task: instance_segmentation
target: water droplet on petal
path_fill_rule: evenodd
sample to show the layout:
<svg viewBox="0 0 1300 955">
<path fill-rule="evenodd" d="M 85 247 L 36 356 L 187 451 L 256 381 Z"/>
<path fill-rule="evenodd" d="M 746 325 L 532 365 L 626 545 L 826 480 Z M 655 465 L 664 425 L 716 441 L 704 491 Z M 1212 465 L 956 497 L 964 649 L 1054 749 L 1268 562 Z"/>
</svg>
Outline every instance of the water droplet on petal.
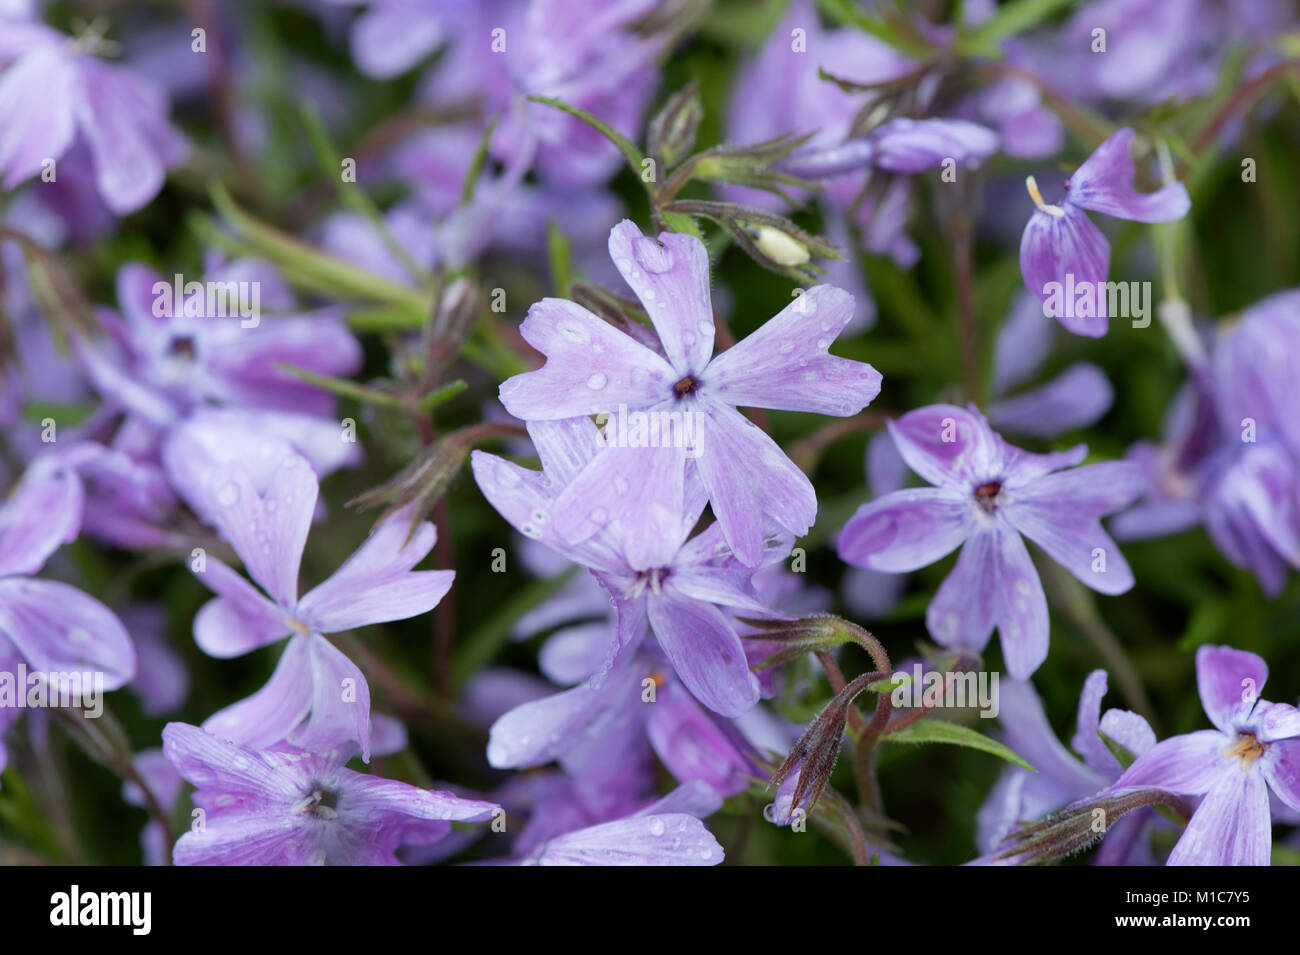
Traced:
<svg viewBox="0 0 1300 955">
<path fill-rule="evenodd" d="M 665 831 L 665 825 L 661 818 L 656 817 L 652 817 L 650 825 L 650 831 L 652 835 L 657 837 L 663 835 Z"/>
<path fill-rule="evenodd" d="M 223 507 L 231 507 L 238 501 L 240 494 L 239 486 L 232 482 L 228 482 L 219 489 L 217 498 L 219 504 Z"/>
<path fill-rule="evenodd" d="M 586 384 L 591 390 L 601 390 L 606 386 L 608 381 L 607 376 L 603 373 L 597 372 L 588 377 Z"/>
</svg>

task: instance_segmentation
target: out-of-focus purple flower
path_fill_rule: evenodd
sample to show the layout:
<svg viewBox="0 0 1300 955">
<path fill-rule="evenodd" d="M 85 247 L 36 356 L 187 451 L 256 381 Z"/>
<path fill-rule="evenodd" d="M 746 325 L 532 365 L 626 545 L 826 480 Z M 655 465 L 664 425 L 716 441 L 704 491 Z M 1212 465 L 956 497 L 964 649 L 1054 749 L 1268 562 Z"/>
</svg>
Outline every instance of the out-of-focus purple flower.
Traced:
<svg viewBox="0 0 1300 955">
<path fill-rule="evenodd" d="M 130 264 L 119 270 L 117 288 L 123 322 L 107 310 L 99 310 L 100 319 L 113 334 L 113 340 L 81 343 L 80 355 L 95 386 L 113 401 L 163 429 L 200 403 L 265 408 L 319 415 L 333 411 L 333 396 L 284 372 L 277 366 L 280 362 L 323 375 L 349 375 L 361 366 L 360 346 L 347 329 L 340 310 L 332 308 L 309 314 L 295 312 L 295 303 L 282 277 L 272 266 L 259 260 L 245 258 L 211 271 L 204 282 L 180 280 L 180 298 L 176 293 L 177 277 L 165 277 L 142 265 Z"/>
<path fill-rule="evenodd" d="M 325 752 L 261 751 L 227 742 L 194 726 L 172 722 L 163 730 L 163 752 L 180 775 L 196 787 L 192 800 L 204 813 L 202 826 L 194 826 L 179 839 L 173 852 L 177 865 L 399 865 L 395 852 L 400 845 L 427 845 L 449 834 L 452 822 L 481 822 L 492 818 L 499 806 L 348 770 L 344 765 L 351 753 L 346 747 Z"/>
<path fill-rule="evenodd" d="M 1201 524 L 1228 561 L 1255 574 L 1264 592 L 1275 597 L 1284 585 L 1289 567 L 1300 566 L 1300 438 L 1296 397 L 1286 385 L 1300 370 L 1300 293 L 1289 291 L 1270 296 L 1244 312 L 1238 321 L 1221 325 L 1205 366 L 1192 367 L 1191 378 L 1167 410 L 1162 443 L 1139 442 L 1128 453 L 1147 473 L 1147 492 L 1139 505 L 1117 518 L 1114 531 L 1129 539 L 1163 536 Z"/>
<path fill-rule="evenodd" d="M 52 453 L 34 462 L 0 509 L 0 655 L 8 662 L 25 661 L 30 670 L 45 673 L 102 673 L 103 689 L 115 690 L 130 681 L 136 670 L 136 653 L 129 636 L 118 618 L 102 603 L 67 583 L 34 578 L 54 551 L 78 537 L 83 507 L 83 489 L 65 453 Z"/>
<path fill-rule="evenodd" d="M 449 35 L 463 33 L 471 21 L 470 11 L 480 3 L 467 4 L 459 0 L 317 0 L 324 5 L 366 7 L 351 26 L 351 49 L 353 60 L 362 72 L 375 79 L 387 80 L 406 72 L 428 57 L 443 44 Z M 493 6 L 486 0 L 481 5 Z"/>
<path fill-rule="evenodd" d="M 1169 857 L 1168 865 L 1269 865 L 1271 842 L 1270 791 L 1293 810 L 1300 810 L 1300 711 L 1288 704 L 1268 702 L 1258 698 L 1269 672 L 1266 663 L 1255 654 L 1226 647 L 1201 646 L 1196 653 L 1197 682 L 1202 705 L 1215 728 L 1165 739 L 1139 756 L 1114 784 L 1114 790 L 1147 786 L 1203 798 Z"/>
<path fill-rule="evenodd" d="M 548 359 L 543 368 L 508 379 L 500 388 L 501 401 L 511 413 L 527 421 L 556 420 L 577 415 L 651 413 L 677 416 L 679 429 L 694 424 L 692 448 L 679 436 L 666 447 L 610 447 L 595 457 L 555 504 L 555 528 L 568 543 L 577 544 L 614 518 L 636 522 L 626 535 L 636 549 L 627 556 L 638 569 L 647 569 L 650 552 L 674 537 L 682 506 L 683 475 L 687 470 L 699 474 L 729 545 L 743 562 L 755 567 L 763 556 L 762 523 L 768 518 L 795 536 L 805 534 L 816 518 L 816 497 L 810 482 L 768 435 L 737 412 L 738 405 L 848 416 L 862 410 L 879 392 L 881 376 L 869 364 L 831 356 L 827 349 L 852 316 L 852 297 L 828 285 L 808 289 L 754 334 L 713 358 L 714 320 L 710 302 L 708 256 L 703 243 L 690 235 L 661 233 L 658 240 L 645 236 L 626 219 L 610 233 L 610 256 L 651 317 L 662 354 L 633 339 L 571 301 L 547 298 L 532 306 L 520 333 Z M 640 485 L 635 508 L 628 494 L 632 481 Z"/>
<path fill-rule="evenodd" d="M 617 630 L 602 672 L 607 673 L 620 652 L 633 653 L 643 637 L 652 631 L 676 673 L 697 699 L 716 712 L 731 717 L 751 707 L 758 700 L 758 683 L 749 670 L 744 648 L 733 624 L 720 607 L 740 609 L 759 616 L 776 615 L 758 600 L 749 583 L 755 570 L 736 559 L 716 524 L 687 541 L 706 504 L 699 478 L 687 480 L 675 512 L 652 513 L 654 524 L 646 526 L 644 502 L 627 497 L 578 543 L 569 543 L 556 529 L 560 506 L 577 482 L 590 471 L 590 462 L 609 451 L 599 447 L 600 434 L 589 418 L 577 417 L 556 422 L 532 421 L 528 426 L 543 463 L 543 472 L 531 471 L 477 450 L 472 457 L 472 469 L 480 489 L 497 510 L 518 529 L 592 571 L 614 601 L 618 617 Z M 766 548 L 777 555 L 787 553 L 791 542 L 774 534 Z M 613 477 L 629 489 L 638 474 L 620 471 Z"/>
<path fill-rule="evenodd" d="M 1085 214 L 1089 210 L 1118 218 L 1143 222 L 1166 222 L 1184 217 L 1190 209 L 1190 199 L 1182 183 L 1173 182 L 1150 194 L 1138 194 L 1133 185 L 1135 170 L 1129 147 L 1135 132 L 1124 127 L 1100 145 L 1067 181 L 1067 193 L 1061 205 L 1046 204 L 1032 175 L 1026 183 L 1037 208 L 1026 225 L 1020 245 L 1020 268 L 1027 288 L 1044 302 L 1044 314 L 1059 319 L 1066 328 L 1077 334 L 1100 337 L 1106 333 L 1109 304 L 1105 292 L 1109 272 L 1110 248 L 1107 239 Z M 1072 289 L 1081 291 L 1075 295 L 1086 307 L 1075 307 L 1076 301 L 1064 301 Z"/>
<path fill-rule="evenodd" d="M 976 166 L 995 152 L 999 144 L 998 135 L 986 127 L 965 120 L 940 118 L 922 119 L 897 118 L 879 126 L 865 137 L 846 141 L 825 149 L 800 151 L 781 165 L 787 171 L 803 178 L 831 178 L 871 167 L 893 173 L 914 174 L 940 167 L 948 158 L 965 167 Z"/>
<path fill-rule="evenodd" d="M 1037 819 L 1056 809 L 1098 793 L 1119 778 L 1123 767 L 1098 734 L 1099 730 L 1137 757 L 1157 744 L 1154 732 L 1143 717 L 1127 710 L 1109 709 L 1103 715 L 1099 709 L 1107 688 L 1107 674 L 1101 669 L 1089 674 L 1080 698 L 1072 747 L 1082 758 L 1082 762 L 1059 743 L 1031 683 L 1004 679 L 999 685 L 999 716 L 1003 728 L 1002 741 L 1036 767 L 1034 774 L 1014 765 L 1004 769 L 977 816 L 977 846 L 991 864 L 1003 840 L 1022 822 Z M 1122 816 L 1108 831 L 1095 860 L 1100 865 L 1155 864 L 1145 838 L 1145 826 L 1155 819 L 1153 809 L 1143 808 Z"/>
<path fill-rule="evenodd" d="M 1108 462 L 1075 469 L 1086 455 L 1086 446 L 1040 455 L 1014 448 L 994 433 L 978 410 L 939 404 L 912 411 L 888 426 L 907 465 L 936 487 L 900 490 L 863 506 L 846 525 L 837 545 L 845 562 L 887 572 L 908 572 L 930 564 L 964 544 L 955 566 L 933 598 L 927 612 L 927 629 L 941 645 L 982 650 L 996 625 L 1009 671 L 1018 679 L 1028 678 L 1047 655 L 1049 628 L 1045 595 L 1021 535 L 1028 537 L 1087 586 L 1106 594 L 1119 594 L 1133 586 L 1133 576 L 1118 548 L 1102 528 L 1099 517 L 1127 506 L 1141 491 L 1141 472 L 1129 462 Z"/>
<path fill-rule="evenodd" d="M 259 748 L 285 740 L 304 748 L 326 749 L 349 739 L 358 742 L 367 761 L 370 749 L 369 687 L 359 669 L 323 635 L 418 615 L 435 607 L 451 586 L 455 571 L 413 571 L 436 541 L 436 528 L 424 521 L 408 539 L 409 515 L 403 511 L 383 523 L 331 577 L 300 598 L 298 588 L 299 566 L 317 501 L 318 481 L 306 458 L 272 444 L 273 456 L 251 455 L 231 461 L 210 460 L 196 470 L 188 454 L 195 447 L 180 437 L 169 442 L 163 451 L 174 485 L 199 513 L 210 518 L 270 599 L 217 559 L 205 555 L 190 565 L 198 578 L 219 596 L 201 608 L 194 622 L 195 641 L 206 653 L 221 658 L 237 656 L 293 635 L 268 683 L 258 693 L 211 716 L 204 726 L 226 738 Z"/>
<path fill-rule="evenodd" d="M 0 175 L 6 190 L 49 172 L 48 162 L 61 160 L 78 142 L 89 149 L 98 193 L 112 212 L 123 216 L 145 206 L 161 189 L 167 168 L 179 163 L 189 150 L 184 138 L 168 119 L 168 101 L 162 92 L 127 69 L 107 63 L 97 55 L 103 39 L 92 34 L 76 40 L 38 23 L 3 21 L 0 30 L 7 35 L 0 45 L 0 67 L 8 66 L 0 76 Z M 69 173 L 54 166 L 56 178 Z"/>
</svg>

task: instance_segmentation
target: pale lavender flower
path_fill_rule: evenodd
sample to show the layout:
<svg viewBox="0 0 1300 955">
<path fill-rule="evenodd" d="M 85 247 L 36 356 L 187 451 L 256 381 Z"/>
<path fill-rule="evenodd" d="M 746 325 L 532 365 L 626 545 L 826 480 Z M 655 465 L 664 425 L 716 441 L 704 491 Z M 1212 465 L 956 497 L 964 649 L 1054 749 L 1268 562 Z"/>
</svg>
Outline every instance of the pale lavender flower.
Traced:
<svg viewBox="0 0 1300 955">
<path fill-rule="evenodd" d="M 201 608 L 194 622 L 195 641 L 207 654 L 222 658 L 238 656 L 291 636 L 273 675 L 262 691 L 211 716 L 204 726 L 226 738 L 259 748 L 285 740 L 304 748 L 329 748 L 346 739 L 358 742 L 367 761 L 370 750 L 369 689 L 358 667 L 322 635 L 419 615 L 435 607 L 451 586 L 455 571 L 413 571 L 434 545 L 437 529 L 423 521 L 408 539 L 409 515 L 403 512 L 384 522 L 331 577 L 300 598 L 298 586 L 299 567 L 317 502 L 318 479 L 306 459 L 276 441 L 254 443 L 236 460 L 207 459 L 183 431 L 169 442 L 163 451 L 173 483 L 198 512 L 211 520 L 242 560 L 250 576 L 264 589 L 265 595 L 215 557 L 191 558 L 191 571 L 219 596 Z"/>
<path fill-rule="evenodd" d="M 1047 656 L 1049 627 L 1046 598 L 1021 535 L 1029 538 L 1086 585 L 1105 594 L 1121 594 L 1133 585 L 1132 573 L 1119 550 L 1100 525 L 1100 517 L 1129 505 L 1141 490 L 1141 472 L 1128 462 L 1109 462 L 1074 469 L 1086 456 L 1086 446 L 1040 455 L 1012 447 L 995 434 L 977 410 L 939 404 L 910 412 L 888 426 L 899 451 L 911 468 L 936 487 L 900 490 L 863 506 L 846 525 L 838 542 L 839 555 L 848 563 L 888 572 L 909 572 L 932 563 L 964 544 L 955 566 L 933 598 L 927 612 L 927 629 L 940 644 L 981 651 L 996 625 L 1010 674 L 1026 679 Z"/>
<path fill-rule="evenodd" d="M 627 220 L 611 230 L 610 257 L 651 316 L 663 354 L 632 338 L 569 300 L 547 299 L 533 305 L 520 333 L 548 358 L 543 368 L 508 379 L 500 388 L 501 401 L 513 415 L 528 421 L 555 420 L 581 415 L 646 412 L 689 413 L 698 430 L 691 464 L 685 440 L 670 447 L 609 447 L 576 476 L 555 504 L 555 529 L 570 544 L 580 543 L 613 518 L 624 516 L 636 526 L 628 535 L 639 551 L 627 556 L 642 569 L 646 550 L 675 535 L 685 472 L 698 473 L 730 547 L 742 561 L 754 567 L 762 557 L 762 522 L 768 518 L 795 536 L 804 535 L 815 520 L 817 501 L 811 484 L 771 438 L 738 412 L 737 405 L 849 416 L 863 409 L 879 392 L 881 376 L 869 364 L 831 356 L 827 348 L 853 315 L 852 297 L 831 286 L 816 286 L 803 293 L 755 333 L 712 359 L 714 332 L 707 251 L 697 237 L 662 232 L 657 240 L 643 235 Z M 633 482 L 639 486 L 634 508 L 628 495 Z"/>
<path fill-rule="evenodd" d="M 579 417 L 557 422 L 530 422 L 529 430 L 543 462 L 543 472 L 527 470 L 495 456 L 475 451 L 471 465 L 480 490 L 514 527 L 592 571 L 616 604 L 617 624 L 602 672 L 607 672 L 621 651 L 631 652 L 652 631 L 676 673 L 699 701 L 721 715 L 734 716 L 750 708 L 758 700 L 759 688 L 734 625 L 720 607 L 740 609 L 757 616 L 776 615 L 757 598 L 749 584 L 755 570 L 736 559 L 716 524 L 688 540 L 706 504 L 703 488 L 695 476 L 686 481 L 676 514 L 665 511 L 654 515 L 655 525 L 646 530 L 643 502 L 628 496 L 579 542 L 569 544 L 556 529 L 561 503 L 601 453 L 598 430 L 589 419 Z M 760 554 L 774 560 L 789 552 L 790 539 L 772 533 Z M 639 479 L 633 474 L 619 475 L 620 482 Z"/>
<path fill-rule="evenodd" d="M 1135 168 L 1129 149 L 1135 132 L 1125 127 L 1103 142 L 1068 180 L 1066 196 L 1060 205 L 1046 204 L 1032 175 L 1027 181 L 1028 190 L 1037 208 L 1026 225 L 1020 245 L 1021 272 L 1028 290 L 1045 302 L 1045 313 L 1059 319 L 1066 328 L 1077 334 L 1100 337 L 1107 333 L 1108 303 L 1103 295 L 1094 294 L 1108 282 L 1110 249 L 1108 241 L 1086 214 L 1088 210 L 1127 220 L 1143 222 L 1166 222 L 1184 217 L 1190 209 L 1190 199 L 1182 183 L 1171 182 L 1151 194 L 1138 194 L 1133 187 Z M 1087 290 L 1086 307 L 1074 308 L 1075 303 L 1060 300 L 1071 288 Z"/>
<path fill-rule="evenodd" d="M 1168 859 L 1168 865 L 1269 865 L 1271 842 L 1270 791 L 1292 810 L 1300 810 L 1300 711 L 1288 704 L 1267 702 L 1258 697 L 1269 675 L 1266 663 L 1255 654 L 1226 647 L 1200 646 L 1195 657 L 1200 700 L 1215 729 L 1198 731 L 1164 740 L 1139 756 L 1118 779 L 1112 788 L 1155 787 L 1176 793 L 1204 797 Z"/>
<path fill-rule="evenodd" d="M 118 272 L 117 291 L 122 320 L 109 310 L 100 310 L 99 318 L 113 334 L 109 339 L 80 343 L 79 353 L 93 383 L 106 397 L 162 429 L 198 405 L 212 404 L 262 408 L 316 415 L 331 414 L 335 401 L 330 394 L 282 371 L 277 364 L 293 365 L 323 375 L 347 375 L 358 370 L 362 357 L 359 344 L 346 327 L 341 309 L 330 308 L 311 313 L 299 312 L 285 281 L 270 264 L 256 259 L 240 259 L 210 270 L 206 281 L 187 289 L 194 280 L 183 277 L 181 298 L 176 301 L 175 276 L 164 276 L 139 264 L 128 264 Z"/>
<path fill-rule="evenodd" d="M 498 805 L 352 771 L 344 766 L 352 751 L 346 747 L 323 752 L 261 751 L 227 742 L 194 726 L 172 722 L 163 730 L 163 751 L 178 773 L 197 788 L 192 801 L 204 812 L 202 827 L 193 827 L 178 840 L 173 853 L 179 865 L 397 865 L 396 850 L 401 845 L 427 845 L 449 834 L 452 822 L 487 822 L 498 810 Z"/>
<path fill-rule="evenodd" d="M 47 171 L 47 160 L 61 160 L 77 143 L 88 147 L 98 193 L 113 214 L 126 215 L 147 204 L 161 190 L 167 169 L 184 159 L 189 146 L 169 120 L 167 97 L 156 87 L 125 68 L 105 62 L 97 54 L 103 38 L 92 35 L 76 40 L 38 23 L 5 21 L 0 22 L 0 67 L 8 66 L 0 76 L 0 180 L 8 190 Z"/>
</svg>

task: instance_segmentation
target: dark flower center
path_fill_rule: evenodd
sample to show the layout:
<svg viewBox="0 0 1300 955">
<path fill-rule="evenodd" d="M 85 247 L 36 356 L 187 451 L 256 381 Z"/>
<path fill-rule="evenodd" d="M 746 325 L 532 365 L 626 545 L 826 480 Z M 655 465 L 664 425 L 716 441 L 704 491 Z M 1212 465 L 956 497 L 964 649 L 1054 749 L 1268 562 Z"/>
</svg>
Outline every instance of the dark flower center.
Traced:
<svg viewBox="0 0 1300 955">
<path fill-rule="evenodd" d="M 670 568 L 660 567 L 638 572 L 632 586 L 629 590 L 627 596 L 631 598 L 639 597 L 648 589 L 654 594 L 659 594 L 663 583 L 671 573 Z"/>
<path fill-rule="evenodd" d="M 693 394 L 699 389 L 699 383 L 693 376 L 687 375 L 673 385 L 673 393 L 679 400 Z"/>
<path fill-rule="evenodd" d="M 337 795 L 332 791 L 316 786 L 306 798 L 299 803 L 299 811 L 307 813 L 322 819 L 332 819 L 337 817 Z"/>
<path fill-rule="evenodd" d="M 178 357 L 191 360 L 196 356 L 196 349 L 194 337 L 186 335 L 173 336 L 168 345 L 167 354 L 172 357 Z"/>
<path fill-rule="evenodd" d="M 975 489 L 974 494 L 976 500 L 985 512 L 992 514 L 996 506 L 996 499 L 1002 487 L 1001 482 L 993 481 L 981 485 Z"/>
<path fill-rule="evenodd" d="M 1263 755 L 1266 745 L 1257 738 L 1253 733 L 1246 732 L 1240 734 L 1234 744 L 1227 750 L 1227 754 L 1240 760 L 1243 770 L 1247 770 Z"/>
</svg>

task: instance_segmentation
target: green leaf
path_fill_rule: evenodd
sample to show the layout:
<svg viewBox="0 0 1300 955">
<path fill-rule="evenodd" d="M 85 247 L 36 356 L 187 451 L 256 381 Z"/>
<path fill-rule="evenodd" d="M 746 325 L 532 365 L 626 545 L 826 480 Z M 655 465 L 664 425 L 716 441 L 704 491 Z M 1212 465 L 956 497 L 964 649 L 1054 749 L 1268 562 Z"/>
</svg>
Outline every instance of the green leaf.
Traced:
<svg viewBox="0 0 1300 955">
<path fill-rule="evenodd" d="M 393 394 L 370 388 L 350 380 L 322 375 L 290 364 L 277 362 L 276 366 L 278 370 L 322 389 L 341 396 L 352 398 L 360 402 L 393 407 L 402 407 L 401 401 Z"/>
<path fill-rule="evenodd" d="M 900 51 L 914 57 L 922 57 L 932 53 L 932 47 L 908 20 L 896 11 L 890 16 L 872 16 L 851 0 L 817 0 L 817 6 L 831 19 L 843 24 L 855 27 L 868 33 Z"/>
<path fill-rule="evenodd" d="M 468 385 L 464 380 L 458 379 L 447 384 L 434 389 L 421 398 L 417 405 L 419 410 L 426 413 L 436 406 L 443 403 L 467 389 Z"/>
<path fill-rule="evenodd" d="M 662 210 L 661 215 L 664 224 L 674 232 L 683 233 L 695 236 L 703 241 L 703 234 L 695 220 L 689 215 L 669 210 Z"/>
<path fill-rule="evenodd" d="M 976 53 L 995 57 L 1000 56 L 999 42 L 1029 30 L 1068 6 L 1073 0 L 1011 0 L 999 7 L 994 15 L 963 37 L 958 38 L 957 48 L 968 53 Z"/>
<path fill-rule="evenodd" d="M 590 125 L 617 146 L 628 161 L 633 171 L 639 178 L 642 171 L 642 164 L 645 158 L 637 146 L 612 127 L 589 112 L 555 98 L 535 95 L 527 97 L 531 101 L 536 102 L 559 109 Z"/>
<path fill-rule="evenodd" d="M 1036 772 L 1035 768 L 1007 746 L 963 725 L 935 719 L 922 719 L 898 731 L 883 737 L 884 741 L 915 744 L 942 743 L 967 747 L 992 754 L 1032 772 Z"/>
<path fill-rule="evenodd" d="M 556 220 L 550 219 L 547 223 L 547 247 L 548 261 L 554 293 L 560 297 L 567 297 L 573 275 L 572 244 Z"/>
<path fill-rule="evenodd" d="M 1137 757 L 1133 752 L 1100 730 L 1098 730 L 1097 735 L 1103 742 L 1120 763 L 1123 769 L 1127 770 Z"/>
</svg>

